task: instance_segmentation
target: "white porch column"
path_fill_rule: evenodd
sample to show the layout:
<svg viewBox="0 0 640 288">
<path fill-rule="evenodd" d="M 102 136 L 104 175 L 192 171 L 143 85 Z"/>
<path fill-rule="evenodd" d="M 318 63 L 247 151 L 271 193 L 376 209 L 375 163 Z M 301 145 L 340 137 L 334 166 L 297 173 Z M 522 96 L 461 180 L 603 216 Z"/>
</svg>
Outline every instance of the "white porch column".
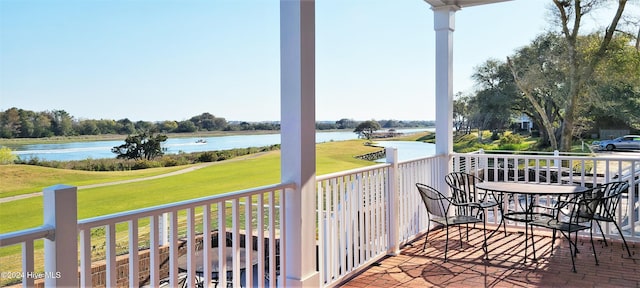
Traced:
<svg viewBox="0 0 640 288">
<path fill-rule="evenodd" d="M 316 270 L 315 203 L 315 185 L 316 181 L 315 158 L 315 2 L 311 0 L 280 0 L 280 11 L 281 103 L 281 182 L 296 182 L 296 189 L 285 192 L 285 243 L 286 287 L 320 287 L 319 276 Z"/>
<path fill-rule="evenodd" d="M 443 192 L 445 186 L 444 179 L 445 175 L 451 171 L 451 160 L 450 155 L 453 151 L 453 44 L 453 32 L 455 28 L 455 12 L 460 8 L 457 6 L 449 5 L 431 9 L 434 11 L 434 26 L 436 37 L 436 57 L 435 62 L 436 72 L 435 76 L 436 98 L 436 154 L 442 156 L 441 161 L 441 167 L 445 168 L 440 171 L 439 180 L 439 187 L 435 187 Z"/>
</svg>

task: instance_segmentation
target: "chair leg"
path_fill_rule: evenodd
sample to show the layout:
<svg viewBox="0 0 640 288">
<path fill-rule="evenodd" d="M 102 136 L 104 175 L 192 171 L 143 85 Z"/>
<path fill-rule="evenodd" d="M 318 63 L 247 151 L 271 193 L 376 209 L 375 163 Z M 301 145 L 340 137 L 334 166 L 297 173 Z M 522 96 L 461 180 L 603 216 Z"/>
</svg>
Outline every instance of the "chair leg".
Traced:
<svg viewBox="0 0 640 288">
<path fill-rule="evenodd" d="M 576 241 L 575 245 L 571 240 L 571 236 L 570 233 L 567 235 L 563 233 L 562 233 L 565 237 L 570 243 L 570 251 L 572 263 L 572 272 L 577 273 L 577 271 L 575 267 L 575 262 L 574 257 L 575 259 L 575 253 L 577 253 L 577 231 L 575 237 Z M 571 247 L 574 247 L 574 252 L 571 251 Z"/>
<path fill-rule="evenodd" d="M 606 247 L 607 246 L 608 246 L 607 240 L 606 240 L 604 232 L 600 223 L 600 221 L 595 221 L 597 224 L 600 232 L 602 236 L 603 241 Z"/>
<path fill-rule="evenodd" d="M 449 235 L 449 226 L 446 226 L 446 234 L 445 249 L 444 262 L 448 261 L 447 260 L 448 245 Z"/>
<path fill-rule="evenodd" d="M 483 221 L 483 233 L 484 239 L 483 248 L 485 255 L 485 259 L 488 260 L 489 260 L 488 253 L 487 234 L 486 236 L 486 221 Z"/>
<path fill-rule="evenodd" d="M 596 264 L 596 265 L 600 265 L 599 264 L 596 251 L 595 250 L 595 246 L 593 240 L 593 230 L 591 226 L 590 233 L 590 240 L 592 248 L 592 252 L 593 252 Z"/>
<path fill-rule="evenodd" d="M 536 254 L 535 243 L 534 235 L 533 231 L 533 227 L 532 225 L 528 225 L 530 226 L 531 238 L 532 247 L 533 255 L 533 259 L 534 261 L 537 260 Z"/>
<path fill-rule="evenodd" d="M 620 227 L 616 221 L 613 222 L 616 227 L 616 228 L 622 239 L 626 249 L 628 253 L 628 256 L 631 257 L 630 249 L 629 248 L 625 238 L 622 231 Z M 601 231 L 603 236 L 603 240 L 604 238 L 604 234 L 601 229 Z"/>
<path fill-rule="evenodd" d="M 526 222 L 525 225 L 525 250 L 524 263 L 528 262 L 527 261 L 528 254 L 528 226 L 529 226 Z"/>
<path fill-rule="evenodd" d="M 507 237 L 508 234 L 507 233 L 506 223 L 502 217 L 501 215 L 501 221 L 500 219 L 502 226 L 503 224 L 503 228 L 505 237 Z"/>
<path fill-rule="evenodd" d="M 556 237 L 556 232 L 558 232 L 554 229 L 552 232 L 552 242 L 551 251 L 551 255 L 553 255 L 554 248 Z"/>
<path fill-rule="evenodd" d="M 425 240 L 424 242 L 422 251 L 424 252 L 426 248 L 428 238 L 429 232 L 431 230 L 427 229 L 426 236 L 425 235 Z"/>
</svg>

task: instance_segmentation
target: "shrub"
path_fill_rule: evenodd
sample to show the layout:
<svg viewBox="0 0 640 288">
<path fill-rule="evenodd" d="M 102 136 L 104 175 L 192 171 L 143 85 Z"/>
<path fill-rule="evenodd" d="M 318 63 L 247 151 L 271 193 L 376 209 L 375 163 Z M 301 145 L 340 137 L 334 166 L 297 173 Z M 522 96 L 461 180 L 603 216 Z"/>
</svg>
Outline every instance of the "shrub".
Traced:
<svg viewBox="0 0 640 288">
<path fill-rule="evenodd" d="M 163 167 L 169 167 L 178 166 L 178 159 L 174 159 L 170 157 L 162 157 L 161 161 L 160 159 L 161 165 Z"/>
<path fill-rule="evenodd" d="M 519 151 L 526 150 L 528 149 L 528 145 L 526 143 L 523 143 L 519 144 L 506 144 L 502 145 L 502 143 L 498 148 L 498 150 L 502 150 Z"/>
<path fill-rule="evenodd" d="M 146 169 L 150 168 L 161 167 L 160 163 L 156 161 L 148 160 L 136 160 L 133 165 L 132 168 L 133 170 Z"/>
<path fill-rule="evenodd" d="M 509 135 L 504 135 L 504 136 L 500 138 L 500 145 L 515 144 L 520 144 L 524 141 L 523 137 L 517 134 L 507 134 Z"/>
<path fill-rule="evenodd" d="M 208 151 L 199 155 L 197 159 L 198 159 L 199 162 L 213 162 L 218 160 L 218 158 L 216 154 L 210 151 Z"/>
<path fill-rule="evenodd" d="M 13 154 L 11 149 L 3 146 L 3 147 L 0 148 L 0 165 L 10 164 L 13 163 L 17 160 L 17 156 L 14 154 Z"/>
</svg>

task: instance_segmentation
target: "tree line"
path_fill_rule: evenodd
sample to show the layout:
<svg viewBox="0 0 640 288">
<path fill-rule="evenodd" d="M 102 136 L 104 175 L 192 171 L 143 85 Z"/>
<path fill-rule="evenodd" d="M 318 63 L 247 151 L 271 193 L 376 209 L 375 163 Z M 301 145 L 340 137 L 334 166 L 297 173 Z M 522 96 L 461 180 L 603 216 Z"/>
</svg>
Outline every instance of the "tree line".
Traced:
<svg viewBox="0 0 640 288">
<path fill-rule="evenodd" d="M 519 116 L 526 114 L 540 134 L 539 146 L 569 152 L 573 141 L 578 138 L 586 138 L 602 129 L 622 129 L 634 132 L 640 130 L 640 22 L 638 15 L 624 15 L 627 0 L 616 1 L 615 12 L 604 30 L 585 34 L 578 33 L 581 27 L 597 9 L 613 3 L 606 1 L 566 1 L 554 0 L 550 9 L 554 18 L 553 26 L 526 46 L 517 50 L 503 60 L 491 59 L 476 68 L 472 77 L 476 84 L 476 91 L 466 94 L 458 93 L 454 100 L 454 125 L 457 131 L 469 132 L 473 129 L 502 131 L 511 127 Z"/>
<path fill-rule="evenodd" d="M 106 119 L 77 119 L 64 110 L 57 110 L 37 112 L 14 107 L 0 112 L 0 138 L 40 138 L 58 136 L 103 135 L 113 134 L 128 135 L 145 132 L 164 133 L 189 133 L 207 131 L 242 131 L 265 130 L 280 130 L 280 125 L 278 121 L 266 122 L 227 121 L 224 117 L 217 117 L 207 112 L 194 116 L 187 120 L 181 121 L 168 120 L 155 122 L 147 121 L 132 121 L 127 118 L 118 120 Z M 315 127 L 319 130 L 344 129 L 352 129 L 362 122 L 345 118 L 334 122 L 328 121 L 318 121 Z M 434 121 L 415 121 L 379 120 L 381 128 L 397 128 L 428 127 L 434 125 Z"/>
</svg>

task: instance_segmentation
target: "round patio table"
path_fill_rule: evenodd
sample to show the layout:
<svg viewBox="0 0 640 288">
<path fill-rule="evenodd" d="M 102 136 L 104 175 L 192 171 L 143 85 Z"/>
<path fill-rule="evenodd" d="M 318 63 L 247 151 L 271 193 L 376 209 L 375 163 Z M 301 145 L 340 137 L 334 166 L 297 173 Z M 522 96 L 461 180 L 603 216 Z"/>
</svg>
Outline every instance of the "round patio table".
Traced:
<svg viewBox="0 0 640 288">
<path fill-rule="evenodd" d="M 512 221 L 525 223 L 525 256 L 524 260 L 526 263 L 528 246 L 528 223 L 544 217 L 551 218 L 555 216 L 548 213 L 542 213 L 534 210 L 536 207 L 546 209 L 555 209 L 555 207 L 548 206 L 546 207 L 537 205 L 535 198 L 538 196 L 550 196 L 558 198 L 565 196 L 585 193 L 591 189 L 583 186 L 569 184 L 562 185 L 558 184 L 538 183 L 499 182 L 482 182 L 476 184 L 476 188 L 500 194 L 498 201 L 503 204 L 497 206 L 502 216 L 501 223 L 504 223 L 506 232 L 506 223 L 504 219 Z M 505 209 L 503 194 L 508 194 L 510 199 L 518 202 L 522 209 L 522 211 Z M 523 203 L 516 199 L 516 195 L 525 195 Z M 500 225 L 486 238 L 489 239 L 499 229 Z M 535 246 L 533 246 L 533 257 L 535 262 Z M 514 203 L 514 208 L 518 205 Z"/>
</svg>

